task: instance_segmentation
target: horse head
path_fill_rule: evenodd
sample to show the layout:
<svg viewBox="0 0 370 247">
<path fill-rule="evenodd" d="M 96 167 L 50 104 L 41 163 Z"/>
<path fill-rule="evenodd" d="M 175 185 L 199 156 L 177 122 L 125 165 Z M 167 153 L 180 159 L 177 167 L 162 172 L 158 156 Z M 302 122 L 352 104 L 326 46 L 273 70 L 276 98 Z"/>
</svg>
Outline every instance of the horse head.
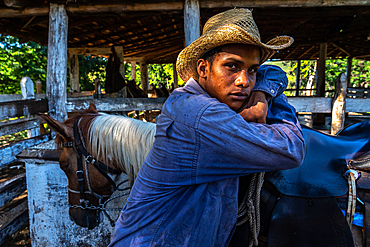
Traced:
<svg viewBox="0 0 370 247">
<path fill-rule="evenodd" d="M 102 213 L 105 213 L 105 205 L 111 195 L 117 188 L 116 182 L 119 176 L 122 172 L 126 174 L 131 186 L 154 141 L 155 128 L 155 124 L 143 122 L 138 120 L 122 116 L 104 114 L 104 113 L 99 114 L 94 104 L 90 104 L 89 109 L 81 112 L 62 123 L 45 114 L 39 114 L 57 134 L 56 141 L 58 147 L 62 148 L 62 153 L 59 160 L 60 166 L 68 178 L 68 189 L 69 211 L 70 218 L 78 225 L 91 229 L 97 226 L 102 219 Z M 106 214 L 112 225 L 114 223 L 107 214 Z"/>
<path fill-rule="evenodd" d="M 114 177 L 112 174 L 122 173 L 112 161 L 108 166 L 99 166 L 101 162 L 93 158 L 95 156 L 88 156 L 91 152 L 91 148 L 89 140 L 89 127 L 94 119 L 99 115 L 95 106 L 91 103 L 88 109 L 68 119 L 62 123 L 52 118 L 46 114 L 38 114 L 44 119 L 51 129 L 57 133 L 55 140 L 58 147 L 63 150 L 59 159 L 60 167 L 66 175 L 68 180 L 68 190 L 69 214 L 72 221 L 81 226 L 92 229 L 98 225 L 101 220 L 101 207 L 106 200 L 111 196 L 115 188 Z M 100 178 L 103 174 L 105 174 L 105 178 Z"/>
</svg>

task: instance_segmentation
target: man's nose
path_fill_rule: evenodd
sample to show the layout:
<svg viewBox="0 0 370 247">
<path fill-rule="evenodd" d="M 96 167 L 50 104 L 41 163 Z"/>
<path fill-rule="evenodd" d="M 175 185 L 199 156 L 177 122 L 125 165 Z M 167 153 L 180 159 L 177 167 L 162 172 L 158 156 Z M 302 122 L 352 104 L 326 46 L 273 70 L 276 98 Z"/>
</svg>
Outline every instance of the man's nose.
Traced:
<svg viewBox="0 0 370 247">
<path fill-rule="evenodd" d="M 236 87 L 237 86 L 240 86 L 245 88 L 249 86 L 250 82 L 249 84 L 249 79 L 248 74 L 246 70 L 241 70 L 238 77 L 237 78 L 235 82 Z"/>
</svg>

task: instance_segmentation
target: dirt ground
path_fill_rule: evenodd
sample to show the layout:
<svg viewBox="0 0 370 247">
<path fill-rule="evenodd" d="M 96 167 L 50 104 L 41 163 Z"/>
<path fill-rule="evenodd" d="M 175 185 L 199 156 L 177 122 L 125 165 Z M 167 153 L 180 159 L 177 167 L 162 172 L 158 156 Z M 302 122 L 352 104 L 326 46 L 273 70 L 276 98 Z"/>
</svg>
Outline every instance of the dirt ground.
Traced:
<svg viewBox="0 0 370 247">
<path fill-rule="evenodd" d="M 29 223 L 26 223 L 20 228 L 18 232 L 14 233 L 1 247 L 31 247 L 30 233 L 29 228 Z"/>
</svg>

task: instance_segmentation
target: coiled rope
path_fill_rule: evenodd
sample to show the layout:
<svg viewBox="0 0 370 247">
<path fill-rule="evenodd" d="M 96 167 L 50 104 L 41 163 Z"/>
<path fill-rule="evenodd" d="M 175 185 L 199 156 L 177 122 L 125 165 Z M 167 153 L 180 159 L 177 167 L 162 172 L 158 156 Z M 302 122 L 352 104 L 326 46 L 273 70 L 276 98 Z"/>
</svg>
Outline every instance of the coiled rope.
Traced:
<svg viewBox="0 0 370 247">
<path fill-rule="evenodd" d="M 248 190 L 243 199 L 238 209 L 237 222 L 237 227 L 249 221 L 250 228 L 251 234 L 251 238 L 249 243 L 249 247 L 258 246 L 258 237 L 260 230 L 260 195 L 264 179 L 265 172 L 260 172 L 262 173 L 257 173 L 253 174 Z"/>
</svg>

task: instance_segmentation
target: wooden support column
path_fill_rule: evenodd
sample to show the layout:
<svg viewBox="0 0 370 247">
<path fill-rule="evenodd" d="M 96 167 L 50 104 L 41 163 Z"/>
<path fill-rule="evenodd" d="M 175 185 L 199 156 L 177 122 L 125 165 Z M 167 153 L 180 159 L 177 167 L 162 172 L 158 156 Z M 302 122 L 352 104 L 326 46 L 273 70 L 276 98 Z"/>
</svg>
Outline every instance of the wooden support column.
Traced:
<svg viewBox="0 0 370 247">
<path fill-rule="evenodd" d="M 296 90 L 295 95 L 296 97 L 299 96 L 300 82 L 301 68 L 300 70 L 301 64 L 301 60 L 297 60 L 296 76 Z"/>
<path fill-rule="evenodd" d="M 131 63 L 131 80 L 134 80 L 136 83 L 136 62 L 134 61 L 132 62 Z"/>
<path fill-rule="evenodd" d="M 174 82 L 173 89 L 179 88 L 178 87 L 178 74 L 176 68 L 176 63 L 173 63 L 173 74 Z"/>
<path fill-rule="evenodd" d="M 200 9 L 199 0 L 185 0 L 184 7 L 184 22 L 185 42 L 185 46 L 187 46 L 200 36 Z"/>
<path fill-rule="evenodd" d="M 125 74 L 124 57 L 123 46 L 115 46 L 114 48 L 118 58 L 120 60 L 120 64 L 119 71 L 123 78 L 125 79 Z M 125 87 L 119 92 L 123 98 L 127 98 L 127 88 Z"/>
<path fill-rule="evenodd" d="M 40 79 L 37 79 L 36 84 L 36 94 L 41 94 L 42 92 L 42 85 Z"/>
<path fill-rule="evenodd" d="M 67 114 L 66 103 L 67 99 L 66 95 L 67 81 L 67 41 L 68 21 L 65 6 L 61 4 L 50 3 L 49 22 L 48 45 L 48 52 L 47 75 L 46 81 L 47 83 L 46 94 L 48 101 L 49 113 L 51 117 L 61 122 L 67 119 Z"/>
<path fill-rule="evenodd" d="M 327 43 L 321 43 L 320 46 L 320 55 L 318 65 L 318 70 L 317 84 L 316 88 L 317 88 L 316 96 L 321 97 L 325 97 L 325 67 L 326 61 L 327 47 Z"/>
<path fill-rule="evenodd" d="M 144 92 L 146 95 L 148 92 L 148 67 L 145 61 L 141 61 L 143 62 L 140 62 L 141 81 L 141 85 Z"/>
<path fill-rule="evenodd" d="M 79 66 L 78 55 L 76 54 L 68 54 L 68 62 L 70 78 L 70 91 L 71 93 L 80 92 L 79 77 Z"/>
<path fill-rule="evenodd" d="M 350 84 L 351 79 L 352 65 L 353 58 L 352 57 L 348 57 L 347 62 L 347 88 L 350 87 L 351 87 L 351 82 Z"/>
<path fill-rule="evenodd" d="M 333 100 L 332 116 L 331 133 L 333 135 L 335 134 L 344 127 L 345 117 L 345 102 L 347 91 L 347 78 L 345 74 L 341 73 L 336 80 L 335 85 L 335 94 Z"/>
</svg>

